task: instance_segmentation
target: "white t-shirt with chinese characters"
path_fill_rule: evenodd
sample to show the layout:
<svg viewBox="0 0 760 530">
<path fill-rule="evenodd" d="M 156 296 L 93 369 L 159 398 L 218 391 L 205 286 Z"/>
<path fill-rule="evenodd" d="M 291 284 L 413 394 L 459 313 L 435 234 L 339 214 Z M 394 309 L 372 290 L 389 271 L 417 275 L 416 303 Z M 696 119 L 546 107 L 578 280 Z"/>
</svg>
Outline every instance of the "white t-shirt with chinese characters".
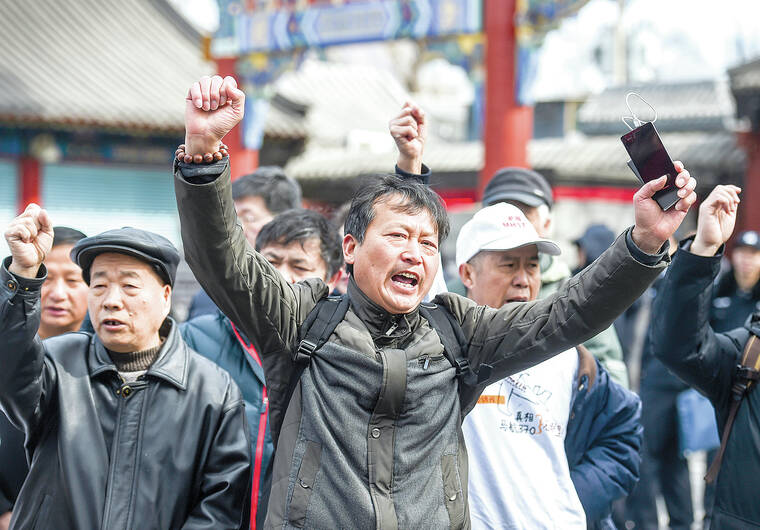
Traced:
<svg viewBox="0 0 760 530">
<path fill-rule="evenodd" d="M 463 429 L 469 456 L 469 502 L 473 529 L 586 529 L 586 520 L 584 511 L 572 482 L 564 446 L 566 430 L 579 363 L 577 351 L 573 348 L 531 368 L 508 377 L 487 387 L 472 411 L 464 420 Z"/>
</svg>

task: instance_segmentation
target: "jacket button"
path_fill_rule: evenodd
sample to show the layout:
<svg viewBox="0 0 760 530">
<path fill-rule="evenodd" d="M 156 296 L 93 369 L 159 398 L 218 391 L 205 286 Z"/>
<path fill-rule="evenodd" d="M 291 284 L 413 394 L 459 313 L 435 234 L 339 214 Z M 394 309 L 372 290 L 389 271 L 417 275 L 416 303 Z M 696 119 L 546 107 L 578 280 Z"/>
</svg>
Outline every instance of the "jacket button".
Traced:
<svg viewBox="0 0 760 530">
<path fill-rule="evenodd" d="M 456 493 L 448 497 L 449 501 L 455 501 L 457 497 L 457 495 Z"/>
<path fill-rule="evenodd" d="M 6 284 L 6 285 L 11 291 L 15 291 L 17 288 L 17 283 L 13 280 L 8 280 Z"/>
<path fill-rule="evenodd" d="M 127 386 L 125 386 L 122 391 L 122 394 L 124 397 L 128 397 L 131 393 L 132 391 L 131 387 Z"/>
<path fill-rule="evenodd" d="M 371 436 L 376 439 L 380 437 L 380 433 L 381 435 L 380 429 L 376 428 L 373 428 L 371 432 Z"/>
</svg>

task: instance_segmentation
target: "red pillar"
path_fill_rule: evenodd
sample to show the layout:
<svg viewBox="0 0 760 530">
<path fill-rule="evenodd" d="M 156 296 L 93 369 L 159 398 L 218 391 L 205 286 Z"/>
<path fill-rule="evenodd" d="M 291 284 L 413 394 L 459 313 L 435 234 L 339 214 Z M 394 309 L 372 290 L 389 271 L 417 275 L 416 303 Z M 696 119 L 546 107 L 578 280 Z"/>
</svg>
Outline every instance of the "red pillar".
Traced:
<svg viewBox="0 0 760 530">
<path fill-rule="evenodd" d="M 41 205 L 41 195 L 40 191 L 41 177 L 40 163 L 38 159 L 30 156 L 22 156 L 18 165 L 18 202 L 17 207 L 18 213 L 23 212 L 27 205 L 32 202 Z"/>
<path fill-rule="evenodd" d="M 487 182 L 499 168 L 507 166 L 517 166 L 528 167 L 527 149 L 528 141 L 532 138 L 533 112 L 532 107 L 516 105 L 516 77 L 517 49 L 514 18 L 517 0 L 484 0 L 485 11 L 484 15 L 486 38 L 485 60 L 486 64 L 486 91 L 484 136 L 485 154 L 485 165 L 479 176 L 478 194 L 480 198 Z"/>
<path fill-rule="evenodd" d="M 234 180 L 241 176 L 251 172 L 258 167 L 258 151 L 245 148 L 243 141 L 243 125 L 242 122 L 226 135 L 223 141 L 229 148 L 232 178 Z M 240 85 L 239 79 L 235 71 L 235 58 L 216 59 L 216 62 L 218 75 L 223 77 L 228 76 L 234 76 Z"/>
<path fill-rule="evenodd" d="M 738 219 L 735 234 L 742 230 L 760 230 L 760 207 L 756 207 L 760 202 L 760 132 L 737 133 L 738 144 L 744 149 L 747 156 L 747 163 L 743 189 L 741 195 L 742 202 L 738 212 Z"/>
</svg>

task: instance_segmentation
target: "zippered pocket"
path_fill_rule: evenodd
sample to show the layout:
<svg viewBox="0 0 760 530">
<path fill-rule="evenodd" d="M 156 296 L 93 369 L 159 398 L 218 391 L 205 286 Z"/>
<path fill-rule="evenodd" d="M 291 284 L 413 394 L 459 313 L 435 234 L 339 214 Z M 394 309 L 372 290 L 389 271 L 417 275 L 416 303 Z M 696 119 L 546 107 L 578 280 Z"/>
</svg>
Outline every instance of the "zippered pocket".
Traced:
<svg viewBox="0 0 760 530">
<path fill-rule="evenodd" d="M 305 524 L 306 514 L 309 502 L 313 489 L 315 483 L 315 479 L 320 467 L 321 453 L 321 444 L 311 441 L 306 441 L 306 447 L 295 483 L 288 514 L 289 523 L 299 528 L 303 528 Z"/>
<path fill-rule="evenodd" d="M 462 488 L 457 467 L 457 454 L 444 454 L 441 458 L 441 464 L 444 494 L 444 502 L 449 516 L 450 524 L 450 528 L 455 529 L 461 528 L 464 522 L 465 513 Z"/>
<path fill-rule="evenodd" d="M 438 362 L 446 357 L 442 354 L 432 355 L 424 354 L 417 359 L 419 365 L 423 370 L 427 370 L 430 366 L 431 362 L 432 363 Z"/>
</svg>

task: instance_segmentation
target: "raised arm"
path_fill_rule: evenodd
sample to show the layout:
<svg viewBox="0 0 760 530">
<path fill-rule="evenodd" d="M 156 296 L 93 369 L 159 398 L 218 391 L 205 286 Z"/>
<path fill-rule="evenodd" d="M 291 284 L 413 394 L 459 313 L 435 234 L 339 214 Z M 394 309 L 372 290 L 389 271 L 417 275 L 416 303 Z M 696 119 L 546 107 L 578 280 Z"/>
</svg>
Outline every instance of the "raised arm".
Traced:
<svg viewBox="0 0 760 530">
<path fill-rule="evenodd" d="M 23 213 L 12 221 L 5 232 L 5 238 L 12 255 L 4 261 L 0 273 L 0 406 L 14 425 L 26 431 L 27 439 L 33 436 L 45 413 L 56 383 L 55 372 L 50 362 L 45 360 L 44 347 L 36 334 L 40 323 L 40 291 L 46 275 L 42 262 L 53 245 L 53 227 L 47 212 L 35 204 L 30 204 Z"/>
<path fill-rule="evenodd" d="M 233 320 L 256 345 L 259 350 L 266 353 L 289 352 L 296 338 L 298 325 L 320 297 L 327 292 L 327 287 L 317 280 L 294 285 L 289 284 L 267 261 L 249 245 L 237 220 L 231 194 L 228 158 L 211 164 L 187 164 L 175 161 L 175 185 L 185 257 L 199 282 L 222 311 Z M 223 137 L 243 118 L 244 96 L 232 77 L 205 77 L 191 87 L 186 98 L 186 153 L 191 156 L 218 151 Z"/>
<path fill-rule="evenodd" d="M 399 114 L 389 121 L 389 131 L 396 144 L 399 154 L 396 167 L 408 175 L 420 176 L 424 180 L 422 159 L 427 135 L 427 124 L 425 112 L 419 106 L 406 101 Z"/>
<path fill-rule="evenodd" d="M 676 180 L 681 198 L 673 209 L 663 212 L 651 196 L 665 185 L 665 178 L 645 184 L 634 196 L 636 225 L 627 231 L 593 264 L 566 282 L 564 286 L 548 298 L 533 302 L 508 304 L 498 310 L 480 307 L 459 297 L 443 296 L 442 301 L 449 304 L 455 316 L 459 317 L 466 337 L 470 339 L 468 351 L 471 365 L 489 364 L 491 368 L 491 381 L 530 367 L 576 344 L 581 343 L 610 325 L 612 321 L 637 299 L 667 264 L 667 239 L 678 227 L 696 198 L 694 192 L 695 182 L 678 162 L 680 172 Z"/>
<path fill-rule="evenodd" d="M 693 241 L 684 243 L 674 256 L 672 264 L 663 280 L 661 289 L 653 304 L 650 332 L 650 345 L 654 354 L 672 371 L 687 383 L 708 396 L 719 409 L 728 400 L 734 368 L 743 345 L 730 334 L 715 334 L 709 324 L 713 281 L 720 268 L 720 247 L 727 241 L 734 229 L 739 200 L 740 189 L 734 186 L 717 186 L 700 206 L 697 233 Z"/>
</svg>

